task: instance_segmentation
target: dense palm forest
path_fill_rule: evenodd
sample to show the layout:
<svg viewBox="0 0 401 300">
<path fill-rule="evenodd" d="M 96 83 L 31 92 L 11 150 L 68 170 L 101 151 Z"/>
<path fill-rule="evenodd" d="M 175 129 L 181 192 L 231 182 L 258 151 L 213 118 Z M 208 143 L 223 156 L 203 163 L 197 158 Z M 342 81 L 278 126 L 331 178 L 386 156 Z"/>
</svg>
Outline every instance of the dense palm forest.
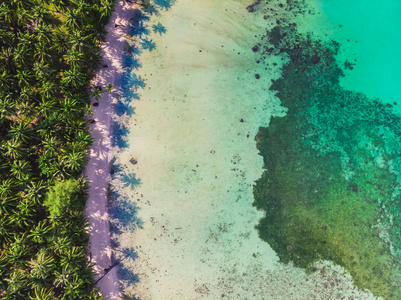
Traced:
<svg viewBox="0 0 401 300">
<path fill-rule="evenodd" d="M 88 241 L 87 226 L 83 211 L 86 199 L 87 183 L 80 175 L 85 165 L 91 137 L 88 132 L 89 96 L 92 90 L 89 82 L 100 62 L 99 43 L 105 36 L 104 26 L 110 17 L 114 0 L 1 0 L 0 6 L 0 299 L 100 299 L 94 285 L 94 276 L 86 251 Z"/>
</svg>

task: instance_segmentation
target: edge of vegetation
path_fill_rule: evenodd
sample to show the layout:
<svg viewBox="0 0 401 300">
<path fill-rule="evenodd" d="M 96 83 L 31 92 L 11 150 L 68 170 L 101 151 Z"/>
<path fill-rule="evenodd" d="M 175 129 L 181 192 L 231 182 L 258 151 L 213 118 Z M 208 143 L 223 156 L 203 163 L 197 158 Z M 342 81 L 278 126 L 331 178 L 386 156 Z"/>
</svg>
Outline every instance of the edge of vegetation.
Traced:
<svg viewBox="0 0 401 300">
<path fill-rule="evenodd" d="M 92 138 L 88 131 L 90 111 L 89 100 L 91 90 L 90 81 L 101 60 L 99 42 L 105 39 L 106 32 L 104 28 L 110 18 L 114 4 L 113 0 L 11 0 L 0 3 L 0 246 L 0 299 L 102 299 L 94 283 L 93 267 L 88 259 L 87 246 L 89 239 L 84 209 L 87 196 L 88 183 L 81 173 L 86 164 L 88 151 Z"/>
</svg>

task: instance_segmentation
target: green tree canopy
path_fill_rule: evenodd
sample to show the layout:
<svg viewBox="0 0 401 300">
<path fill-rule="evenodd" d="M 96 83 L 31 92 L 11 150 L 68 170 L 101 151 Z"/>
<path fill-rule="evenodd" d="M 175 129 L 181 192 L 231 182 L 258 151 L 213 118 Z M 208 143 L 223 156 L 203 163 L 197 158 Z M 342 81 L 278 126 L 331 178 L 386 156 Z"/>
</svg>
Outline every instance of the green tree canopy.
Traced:
<svg viewBox="0 0 401 300">
<path fill-rule="evenodd" d="M 78 182 L 74 179 L 70 179 L 66 181 L 57 181 L 54 186 L 50 187 L 45 200 L 43 204 L 47 207 L 50 213 L 51 218 L 55 218 L 65 213 L 68 208 L 74 201 L 77 197 L 80 191 L 80 186 Z"/>
</svg>

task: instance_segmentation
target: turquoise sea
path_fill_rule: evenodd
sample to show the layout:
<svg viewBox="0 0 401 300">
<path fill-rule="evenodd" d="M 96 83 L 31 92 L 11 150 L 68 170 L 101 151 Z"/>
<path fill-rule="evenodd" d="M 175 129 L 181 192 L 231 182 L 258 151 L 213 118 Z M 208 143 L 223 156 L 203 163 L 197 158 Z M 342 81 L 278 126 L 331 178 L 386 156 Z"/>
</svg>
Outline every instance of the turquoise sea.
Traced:
<svg viewBox="0 0 401 300">
<path fill-rule="evenodd" d="M 401 41 L 398 37 L 401 27 L 401 2 L 397 0 L 375 1 L 318 0 L 308 1 L 182 0 L 157 0 L 135 11 L 124 48 L 124 73 L 121 79 L 120 97 L 115 109 L 113 138 L 115 143 L 110 210 L 116 260 L 120 260 L 119 273 L 122 290 L 128 299 L 401 299 L 401 102 L 397 91 L 401 81 Z"/>
</svg>

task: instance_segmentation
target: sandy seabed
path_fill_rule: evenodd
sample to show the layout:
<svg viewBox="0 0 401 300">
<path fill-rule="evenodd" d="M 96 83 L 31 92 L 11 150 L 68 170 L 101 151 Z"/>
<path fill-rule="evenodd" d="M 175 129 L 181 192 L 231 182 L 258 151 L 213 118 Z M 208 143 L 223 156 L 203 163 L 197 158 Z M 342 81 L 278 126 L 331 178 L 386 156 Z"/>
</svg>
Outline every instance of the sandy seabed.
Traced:
<svg viewBox="0 0 401 300">
<path fill-rule="evenodd" d="M 149 299 L 280 299 L 375 299 L 368 293 L 359 291 L 353 287 L 350 278 L 341 268 L 323 262 L 314 274 L 307 276 L 303 270 L 279 263 L 276 255 L 268 244 L 259 239 L 255 226 L 263 214 L 252 207 L 254 182 L 262 175 L 263 162 L 257 151 L 254 138 L 260 126 L 267 126 L 272 116 L 284 116 L 286 109 L 280 106 L 279 101 L 269 89 L 272 79 L 278 78 L 283 61 L 281 57 L 267 58 L 270 65 L 277 63 L 277 67 L 265 69 L 267 65 L 255 62 L 260 56 L 252 51 L 252 46 L 259 42 L 266 29 L 275 19 L 265 21 L 262 14 L 246 12 L 248 1 L 226 0 L 178 0 L 170 9 L 150 18 L 149 26 L 160 24 L 166 28 L 166 34 L 150 32 L 146 39 L 156 42 L 154 51 L 142 50 L 140 57 L 141 68 L 132 71 L 145 81 L 145 87 L 136 91 L 141 99 L 132 101 L 135 113 L 129 118 L 125 115 L 118 120 L 129 127 L 129 148 L 115 152 L 116 162 L 124 167 L 127 174 L 135 174 L 141 183 L 132 189 L 115 179 L 113 185 L 139 207 L 138 216 L 144 227 L 115 236 L 122 248 L 134 248 L 138 255 L 135 261 L 125 260 L 123 265 L 138 275 L 140 281 L 134 285 L 124 281 L 126 295 Z M 139 162 L 133 165 L 128 161 L 133 157 Z M 131 43 L 139 46 L 138 40 Z M 254 77 L 259 73 L 260 79 Z"/>
</svg>

